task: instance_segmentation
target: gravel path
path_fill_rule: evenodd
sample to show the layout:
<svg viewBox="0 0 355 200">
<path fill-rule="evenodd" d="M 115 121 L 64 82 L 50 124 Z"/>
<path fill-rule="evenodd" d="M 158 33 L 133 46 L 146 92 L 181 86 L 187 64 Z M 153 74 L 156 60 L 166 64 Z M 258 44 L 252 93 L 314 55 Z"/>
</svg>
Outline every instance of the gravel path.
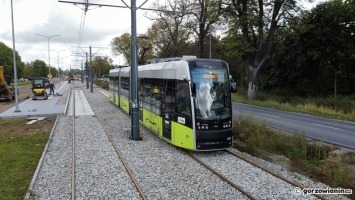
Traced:
<svg viewBox="0 0 355 200">
<path fill-rule="evenodd" d="M 140 199 L 139 195 L 103 130 L 98 118 L 104 123 L 132 171 L 148 199 L 247 199 L 244 195 L 220 179 L 188 156 L 181 150 L 161 140 L 155 135 L 143 128 L 139 131 L 144 141 L 134 141 L 128 140 L 129 134 L 124 130 L 130 126 L 130 117 L 122 112 L 105 97 L 95 90 L 92 94 L 84 86 L 83 90 L 97 116 L 81 116 L 76 119 L 76 174 L 76 199 Z M 71 199 L 71 117 L 65 116 L 59 119 L 42 166 L 34 185 L 30 199 Z M 297 196 L 292 193 L 294 188 L 283 182 L 247 164 L 237 160 L 230 155 L 222 152 L 210 152 L 206 153 L 193 153 L 198 157 L 248 191 L 258 199 L 304 199 L 315 198 L 312 196 Z M 304 180 L 308 187 L 321 188 L 326 188 L 325 185 L 306 180 L 303 176 L 297 175 L 298 179 Z M 295 179 L 295 175 L 277 166 L 270 164 L 270 167 Z"/>
</svg>

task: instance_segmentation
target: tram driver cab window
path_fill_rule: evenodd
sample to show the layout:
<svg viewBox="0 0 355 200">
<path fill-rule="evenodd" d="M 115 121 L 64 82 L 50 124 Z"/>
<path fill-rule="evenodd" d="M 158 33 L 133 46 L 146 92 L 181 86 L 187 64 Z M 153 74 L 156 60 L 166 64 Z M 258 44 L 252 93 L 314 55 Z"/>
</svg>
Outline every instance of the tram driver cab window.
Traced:
<svg viewBox="0 0 355 200">
<path fill-rule="evenodd" d="M 188 82 L 180 80 L 177 80 L 176 89 L 176 98 L 177 112 L 181 113 L 188 116 L 191 116 L 191 110 L 190 95 Z"/>
</svg>

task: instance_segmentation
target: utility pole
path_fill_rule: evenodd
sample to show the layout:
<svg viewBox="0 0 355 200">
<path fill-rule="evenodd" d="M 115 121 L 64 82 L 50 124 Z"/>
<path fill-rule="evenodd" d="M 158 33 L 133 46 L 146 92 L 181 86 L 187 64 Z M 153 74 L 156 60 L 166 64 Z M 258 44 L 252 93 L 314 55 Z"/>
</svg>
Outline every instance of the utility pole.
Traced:
<svg viewBox="0 0 355 200">
<path fill-rule="evenodd" d="M 136 141 L 140 139 L 139 126 L 139 106 L 138 83 L 138 72 L 137 51 L 137 41 L 136 20 L 136 11 L 137 9 L 136 4 L 136 0 L 131 0 L 131 69 L 130 73 L 131 73 L 130 79 L 131 89 L 130 95 L 131 101 L 131 139 Z"/>
<path fill-rule="evenodd" d="M 88 75 L 88 73 L 90 77 L 88 78 L 87 79 L 87 90 L 89 87 L 88 80 L 89 78 L 90 86 L 90 92 L 93 92 L 93 80 L 92 76 L 93 74 L 92 63 L 91 59 L 92 61 L 92 56 L 96 55 L 101 49 L 106 48 L 104 47 L 90 47 L 92 46 L 86 47 L 79 47 L 81 46 L 75 48 L 80 48 L 84 53 L 85 51 L 86 57 L 86 72 L 88 72 L 88 69 L 89 71 L 90 72 L 85 74 Z M 89 54 L 90 52 L 89 57 L 89 63 L 88 62 L 88 57 L 87 52 L 82 48 L 89 48 Z M 91 49 L 93 48 L 98 48 L 98 50 L 92 55 Z M 88 68 L 88 64 L 89 65 L 89 69 Z M 74 47 L 76 46 L 71 46 Z"/>
<path fill-rule="evenodd" d="M 83 84 L 83 60 L 81 63 L 81 81 Z"/>
<path fill-rule="evenodd" d="M 89 88 L 88 73 L 89 68 L 88 70 L 88 56 L 87 52 L 85 52 L 86 56 L 86 64 L 85 62 L 86 70 L 86 84 L 88 90 Z"/>
<path fill-rule="evenodd" d="M 93 90 L 93 76 L 92 78 L 93 73 L 92 70 L 93 72 L 92 65 L 92 54 L 91 49 L 92 47 L 91 46 L 89 47 L 90 51 L 89 49 L 90 53 L 90 91 L 92 94 Z"/>
</svg>

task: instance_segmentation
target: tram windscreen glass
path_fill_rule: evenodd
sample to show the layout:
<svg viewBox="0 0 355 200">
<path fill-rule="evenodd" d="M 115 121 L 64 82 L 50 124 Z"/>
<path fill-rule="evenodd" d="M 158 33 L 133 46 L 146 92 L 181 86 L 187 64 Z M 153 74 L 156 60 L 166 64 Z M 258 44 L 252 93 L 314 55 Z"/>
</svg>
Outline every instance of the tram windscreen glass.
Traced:
<svg viewBox="0 0 355 200">
<path fill-rule="evenodd" d="M 227 69 L 227 65 L 223 66 L 221 62 L 212 61 L 212 62 L 194 63 L 190 68 L 191 73 L 192 81 L 195 85 L 196 91 L 195 100 L 196 118 L 206 120 L 224 119 L 230 117 L 231 117 L 230 98 L 229 91 L 229 77 Z"/>
</svg>

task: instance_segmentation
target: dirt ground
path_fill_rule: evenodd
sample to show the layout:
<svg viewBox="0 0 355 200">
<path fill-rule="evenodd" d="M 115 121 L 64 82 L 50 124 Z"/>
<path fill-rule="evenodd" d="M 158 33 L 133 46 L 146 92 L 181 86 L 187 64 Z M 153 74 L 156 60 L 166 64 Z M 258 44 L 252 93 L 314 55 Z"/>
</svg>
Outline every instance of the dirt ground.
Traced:
<svg viewBox="0 0 355 200">
<path fill-rule="evenodd" d="M 44 117 L 44 119 L 43 120 L 39 120 L 33 123 L 34 124 L 29 124 L 27 125 L 26 123 L 31 121 L 31 118 L 21 119 L 11 119 L 1 120 L 0 118 L 0 124 L 2 124 L 0 131 L 0 135 L 3 134 L 29 135 L 36 134 L 42 132 L 49 134 L 51 132 L 55 122 L 56 118 L 57 117 Z"/>
</svg>

